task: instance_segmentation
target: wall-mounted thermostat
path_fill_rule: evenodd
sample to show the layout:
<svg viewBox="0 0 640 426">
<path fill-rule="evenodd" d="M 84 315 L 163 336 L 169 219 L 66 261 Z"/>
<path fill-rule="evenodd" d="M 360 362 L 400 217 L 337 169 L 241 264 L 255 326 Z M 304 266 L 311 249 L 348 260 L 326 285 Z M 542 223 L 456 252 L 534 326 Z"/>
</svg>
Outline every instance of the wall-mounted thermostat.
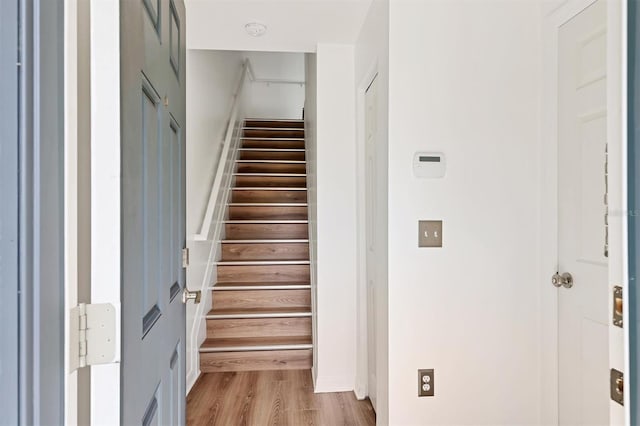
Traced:
<svg viewBox="0 0 640 426">
<path fill-rule="evenodd" d="M 418 152 L 414 154 L 413 165 L 413 172 L 415 177 L 424 178 L 440 178 L 445 175 L 446 165 L 445 157 L 443 153 Z"/>
</svg>

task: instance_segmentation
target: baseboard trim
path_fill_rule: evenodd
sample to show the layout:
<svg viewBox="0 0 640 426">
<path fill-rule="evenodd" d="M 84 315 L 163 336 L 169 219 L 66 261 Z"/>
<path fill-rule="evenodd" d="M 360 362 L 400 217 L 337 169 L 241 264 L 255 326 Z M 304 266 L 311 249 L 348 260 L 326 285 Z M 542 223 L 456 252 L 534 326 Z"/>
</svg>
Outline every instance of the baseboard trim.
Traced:
<svg viewBox="0 0 640 426">
<path fill-rule="evenodd" d="M 200 377 L 201 376 L 201 372 L 199 368 L 192 370 L 188 375 L 187 373 L 186 382 L 186 396 L 188 395 L 195 384 Z"/>
<path fill-rule="evenodd" d="M 313 374 L 315 383 L 314 392 L 317 393 L 342 392 L 350 391 L 354 391 L 354 385 L 353 381 L 347 379 L 341 376 L 325 376 Z"/>
</svg>

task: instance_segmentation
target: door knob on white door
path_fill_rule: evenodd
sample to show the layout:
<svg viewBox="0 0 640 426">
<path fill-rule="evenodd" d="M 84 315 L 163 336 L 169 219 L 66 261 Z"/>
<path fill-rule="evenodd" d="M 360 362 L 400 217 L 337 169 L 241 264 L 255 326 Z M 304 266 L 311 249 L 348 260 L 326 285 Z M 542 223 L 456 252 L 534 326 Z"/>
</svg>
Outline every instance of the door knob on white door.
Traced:
<svg viewBox="0 0 640 426">
<path fill-rule="evenodd" d="M 201 299 L 201 292 L 200 290 L 196 291 L 190 291 L 186 288 L 185 288 L 182 295 L 182 302 L 186 304 L 188 300 L 193 300 L 194 304 L 199 304 Z"/>
<path fill-rule="evenodd" d="M 572 287 L 573 285 L 573 279 L 571 274 L 567 272 L 560 274 L 558 272 L 552 276 L 552 284 L 556 287 L 561 287 L 561 286 L 568 289 Z"/>
</svg>

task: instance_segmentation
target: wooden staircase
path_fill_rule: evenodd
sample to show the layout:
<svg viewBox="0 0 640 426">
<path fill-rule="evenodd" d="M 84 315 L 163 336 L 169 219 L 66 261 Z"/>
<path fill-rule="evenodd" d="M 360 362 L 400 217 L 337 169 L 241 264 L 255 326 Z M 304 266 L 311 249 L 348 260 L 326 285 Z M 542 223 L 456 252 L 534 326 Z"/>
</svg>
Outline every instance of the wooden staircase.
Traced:
<svg viewBox="0 0 640 426">
<path fill-rule="evenodd" d="M 213 289 L 213 307 L 207 316 L 207 338 L 200 349 L 201 372 L 210 372 L 312 368 L 312 327 L 305 150 L 304 145 L 304 122 L 287 120 L 246 120 L 240 152 L 235 169 L 234 184 L 228 207 L 228 219 L 225 224 L 225 238 L 222 242 L 222 255 L 217 267 L 217 282 Z"/>
</svg>

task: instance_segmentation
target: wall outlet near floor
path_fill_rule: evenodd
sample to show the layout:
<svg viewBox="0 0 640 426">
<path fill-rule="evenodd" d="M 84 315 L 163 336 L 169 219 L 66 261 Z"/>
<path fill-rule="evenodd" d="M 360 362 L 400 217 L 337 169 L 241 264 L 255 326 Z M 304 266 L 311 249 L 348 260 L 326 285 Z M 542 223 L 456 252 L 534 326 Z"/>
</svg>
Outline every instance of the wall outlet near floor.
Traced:
<svg viewBox="0 0 640 426">
<path fill-rule="evenodd" d="M 418 397 L 425 397 L 434 396 L 434 369 L 419 369 L 418 372 Z"/>
</svg>

